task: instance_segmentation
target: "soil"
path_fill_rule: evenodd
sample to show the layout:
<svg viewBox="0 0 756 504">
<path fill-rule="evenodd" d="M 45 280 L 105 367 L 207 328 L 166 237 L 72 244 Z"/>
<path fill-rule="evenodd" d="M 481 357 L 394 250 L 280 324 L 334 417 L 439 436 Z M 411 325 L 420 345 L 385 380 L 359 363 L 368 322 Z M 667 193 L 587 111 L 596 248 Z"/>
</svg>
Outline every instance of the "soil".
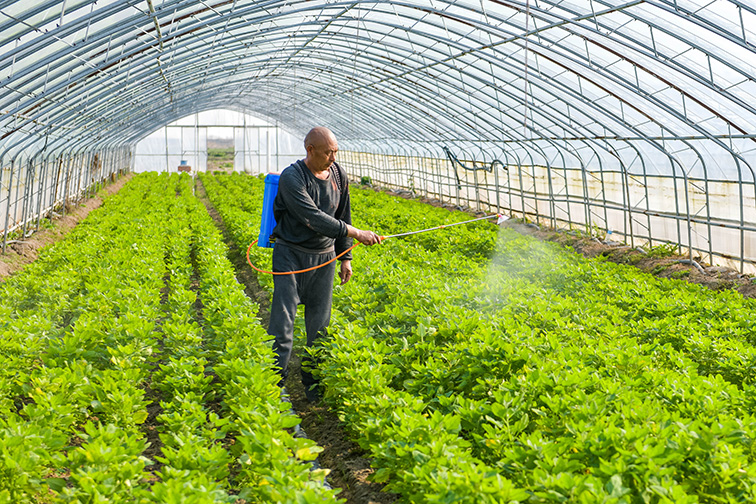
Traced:
<svg viewBox="0 0 756 504">
<path fill-rule="evenodd" d="M 101 206 L 104 198 L 119 191 L 132 177 L 132 173 L 127 173 L 114 182 L 108 184 L 93 197 L 86 200 L 76 207 L 67 207 L 65 215 L 54 219 L 51 227 L 41 229 L 30 236 L 18 242 L 9 244 L 4 255 L 0 253 L 0 283 L 13 274 L 21 270 L 28 264 L 37 259 L 42 248 L 60 240 L 93 210 Z"/>
<path fill-rule="evenodd" d="M 141 430 L 148 445 L 142 455 L 154 462 L 149 467 L 149 472 L 151 476 L 146 478 L 153 483 L 159 479 L 157 475 L 162 468 L 164 464 L 158 461 L 156 457 L 162 457 L 163 443 L 159 436 L 160 434 L 158 427 L 159 423 L 156 418 L 164 412 L 161 403 L 162 397 L 159 391 L 151 388 L 151 382 L 145 386 L 145 400 L 149 401 L 147 408 L 148 416 L 147 420 L 141 425 Z M 158 363 L 155 367 L 157 370 Z"/>
</svg>

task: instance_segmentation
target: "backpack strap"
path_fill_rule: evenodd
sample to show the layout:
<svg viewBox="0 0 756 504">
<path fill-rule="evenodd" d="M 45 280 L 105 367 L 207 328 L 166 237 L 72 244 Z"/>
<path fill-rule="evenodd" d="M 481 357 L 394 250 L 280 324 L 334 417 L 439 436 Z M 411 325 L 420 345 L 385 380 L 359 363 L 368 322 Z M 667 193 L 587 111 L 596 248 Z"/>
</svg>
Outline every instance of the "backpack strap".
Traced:
<svg viewBox="0 0 756 504">
<path fill-rule="evenodd" d="M 334 167 L 333 171 L 335 178 L 336 184 L 340 192 L 343 193 L 345 189 L 341 172 L 341 168 L 338 164 L 334 162 L 332 166 Z M 295 164 L 304 180 L 308 180 L 305 173 L 306 166 L 303 161 L 297 161 Z"/>
<path fill-rule="evenodd" d="M 333 164 L 334 168 L 334 172 L 336 180 L 336 184 L 341 193 L 343 193 L 345 189 L 342 179 L 341 172 L 341 168 L 338 164 L 334 162 Z"/>
</svg>

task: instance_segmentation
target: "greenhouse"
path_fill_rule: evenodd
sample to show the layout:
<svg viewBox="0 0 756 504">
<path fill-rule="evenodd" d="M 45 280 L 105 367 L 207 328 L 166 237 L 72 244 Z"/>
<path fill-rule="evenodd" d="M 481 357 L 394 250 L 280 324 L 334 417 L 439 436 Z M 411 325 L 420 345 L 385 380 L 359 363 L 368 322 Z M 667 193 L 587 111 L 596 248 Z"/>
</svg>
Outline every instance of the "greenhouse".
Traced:
<svg viewBox="0 0 756 504">
<path fill-rule="evenodd" d="M 753 0 L 501 1 L 0 0 L 0 502 L 316 503 L 707 503 L 756 502 L 756 36 L 756 4 Z M 331 304 L 321 331 L 311 328 L 315 284 L 293 294 L 293 351 L 287 374 L 276 332 L 283 285 L 305 285 L 314 274 L 280 268 L 285 249 L 310 256 L 322 253 L 290 241 L 291 185 L 298 165 L 307 190 L 322 175 L 318 198 L 341 198 L 325 218 L 319 200 L 310 203 L 326 227 L 295 217 L 338 257 L 314 267 Z M 268 248 L 265 222 L 276 228 Z M 318 385 L 303 385 L 310 372 Z"/>
</svg>

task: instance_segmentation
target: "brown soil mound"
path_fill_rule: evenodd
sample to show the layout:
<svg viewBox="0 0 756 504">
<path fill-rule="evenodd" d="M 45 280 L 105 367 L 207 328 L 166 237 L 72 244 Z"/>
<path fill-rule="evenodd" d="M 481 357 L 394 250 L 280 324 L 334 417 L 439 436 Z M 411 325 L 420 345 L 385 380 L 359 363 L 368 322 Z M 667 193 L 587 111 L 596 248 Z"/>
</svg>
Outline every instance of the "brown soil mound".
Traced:
<svg viewBox="0 0 756 504">
<path fill-rule="evenodd" d="M 93 210 L 101 206 L 104 198 L 119 191 L 133 174 L 129 173 L 107 185 L 93 197 L 84 201 L 79 205 L 70 209 L 64 216 L 54 219 L 52 227 L 41 230 L 24 239 L 9 244 L 5 254 L 0 254 L 0 282 L 4 281 L 9 276 L 21 270 L 28 264 L 36 260 L 41 249 L 60 240 Z"/>
</svg>

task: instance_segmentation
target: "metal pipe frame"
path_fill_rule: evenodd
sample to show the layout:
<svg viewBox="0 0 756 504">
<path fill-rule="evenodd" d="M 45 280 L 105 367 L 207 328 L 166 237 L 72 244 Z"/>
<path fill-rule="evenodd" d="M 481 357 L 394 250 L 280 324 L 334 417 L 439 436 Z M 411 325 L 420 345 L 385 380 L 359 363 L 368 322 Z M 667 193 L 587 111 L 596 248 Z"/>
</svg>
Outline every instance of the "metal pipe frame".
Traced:
<svg viewBox="0 0 756 504">
<path fill-rule="evenodd" d="M 26 185 L 22 204 L 25 222 L 35 202 L 44 195 L 44 176 L 62 160 L 77 173 L 66 170 L 65 202 L 73 175 L 79 197 L 82 178 L 88 184 L 95 152 L 130 152 L 145 134 L 182 117 L 217 107 L 253 113 L 301 136 L 315 117 L 328 118 L 329 125 L 348 149 L 404 156 L 415 186 L 426 192 L 436 183 L 441 199 L 442 173 L 431 175 L 418 155 L 436 156 L 440 145 L 450 144 L 474 161 L 504 155 L 517 163 L 520 208 L 540 222 L 535 166 L 546 169 L 546 216 L 554 226 L 560 214 L 572 225 L 571 205 L 578 199 L 585 210 L 585 227 L 591 230 L 596 209 L 603 210 L 603 225 L 616 202 L 622 209 L 624 234 L 633 245 L 640 217 L 653 241 L 647 184 L 638 197 L 630 187 L 654 172 L 681 179 L 684 188 L 675 201 L 687 229 L 678 231 L 678 243 L 692 246 L 693 222 L 705 212 L 710 258 L 712 222 L 708 192 L 703 207 L 693 209 L 688 191 L 693 167 L 702 169 L 705 192 L 724 152 L 733 161 L 723 166 L 740 187 L 741 260 L 745 262 L 746 192 L 756 194 L 752 124 L 756 123 L 756 107 L 748 89 L 756 79 L 752 68 L 730 53 L 754 55 L 753 32 L 743 15 L 754 16 L 756 8 L 739 0 L 729 1 L 742 15 L 733 27 L 717 25 L 715 6 L 663 0 L 546 2 L 484 1 L 398 2 L 226 1 L 162 0 L 154 3 L 131 0 L 69 0 L 64 7 L 58 0 L 0 1 L 0 159 L 12 159 L 6 206 L 9 212 L 14 178 L 18 190 L 24 159 L 29 182 L 40 176 L 39 188 Z M 510 172 L 505 187 L 474 172 L 469 190 L 476 193 L 474 206 L 495 199 L 499 207 L 503 189 L 511 205 Z M 621 202 L 607 201 L 605 170 L 619 171 Z M 580 166 L 583 196 L 573 199 L 568 188 L 568 173 Z M 601 182 L 598 195 L 588 195 L 588 179 Z M 654 33 L 670 37 L 677 46 L 657 44 Z M 681 148 L 699 160 L 685 167 Z M 721 65 L 728 73 L 714 77 L 711 64 Z M 721 103 L 712 107 L 706 95 L 716 95 Z M 707 35 L 696 39 L 689 26 Z M 393 185 L 403 179 L 393 173 Z"/>
</svg>

